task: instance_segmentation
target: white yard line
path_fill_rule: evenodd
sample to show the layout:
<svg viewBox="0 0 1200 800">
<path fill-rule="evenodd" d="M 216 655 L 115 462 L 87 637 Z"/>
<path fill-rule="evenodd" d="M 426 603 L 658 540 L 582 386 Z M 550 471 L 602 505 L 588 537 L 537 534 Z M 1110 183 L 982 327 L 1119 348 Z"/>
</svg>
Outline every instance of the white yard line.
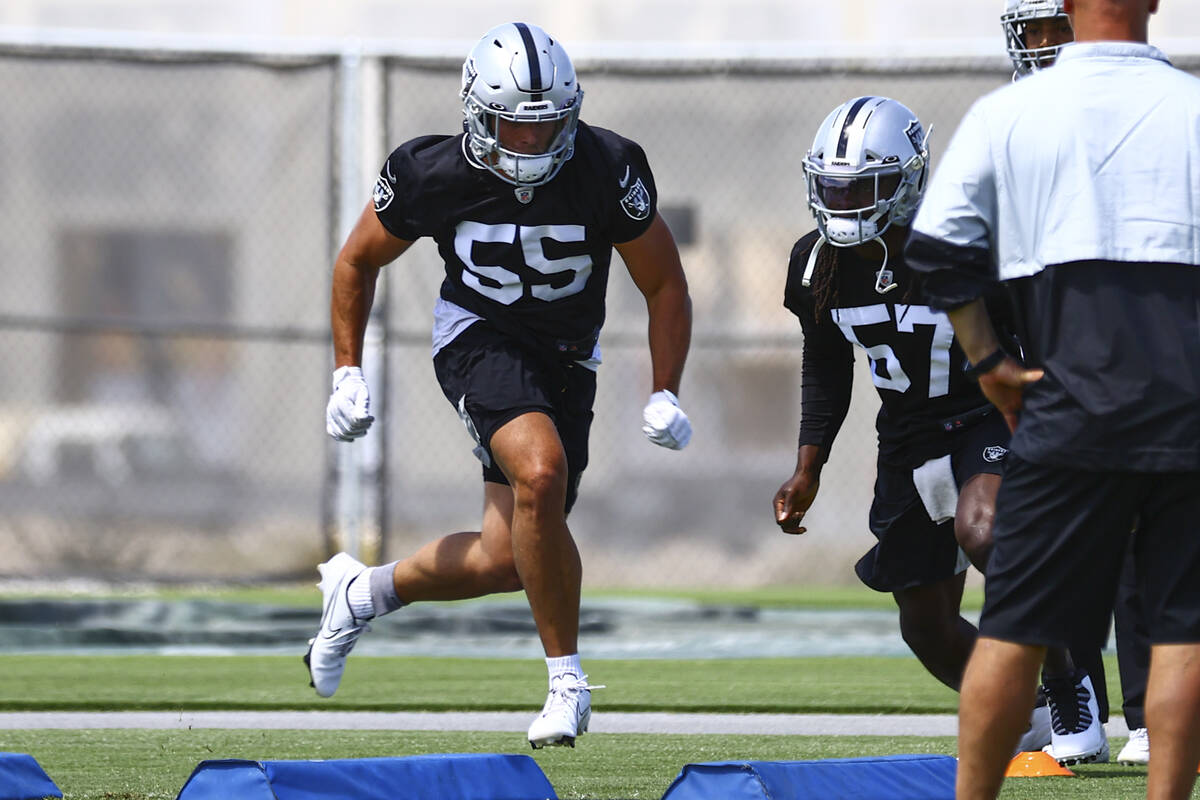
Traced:
<svg viewBox="0 0 1200 800">
<path fill-rule="evenodd" d="M 239 711 L 203 711 L 187 712 L 0 712 L 0 730 L 61 729 L 276 729 L 496 731 L 525 732 L 532 712 L 437 712 Z M 955 715 L 728 714 L 678 713 L 653 712 L 630 713 L 596 711 L 589 730 L 595 733 L 753 734 L 768 735 L 880 735 L 953 736 L 958 732 Z M 1109 736 L 1124 737 L 1129 734 L 1124 722 L 1118 715 L 1105 725 Z"/>
</svg>

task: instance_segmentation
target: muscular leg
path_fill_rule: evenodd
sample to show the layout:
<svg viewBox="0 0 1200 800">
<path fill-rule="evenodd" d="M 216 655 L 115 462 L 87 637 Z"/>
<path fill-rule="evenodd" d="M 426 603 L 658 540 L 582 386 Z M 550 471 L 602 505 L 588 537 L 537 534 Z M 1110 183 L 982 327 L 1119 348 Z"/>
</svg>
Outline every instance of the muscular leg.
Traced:
<svg viewBox="0 0 1200 800">
<path fill-rule="evenodd" d="M 992 547 L 992 529 L 995 517 L 995 501 L 1001 482 L 1001 476 L 988 473 L 979 473 L 969 479 L 960 491 L 955 523 L 955 536 L 960 546 L 977 569 L 985 574 Z M 1076 665 L 1067 649 L 1059 647 L 1047 648 L 1043 674 L 1044 679 L 1074 675 Z M 1100 700 L 1106 690 L 1102 661 L 1097 650 L 1094 659 L 1088 659 L 1089 663 L 1080 663 L 1091 675 L 1101 707 L 1102 719 L 1107 719 L 1107 699 Z"/>
<path fill-rule="evenodd" d="M 1044 659 L 1044 648 L 1007 642 L 980 636 L 963 679 L 959 713 L 958 753 L 959 760 L 956 793 L 957 800 L 991 800 L 999 794 L 1005 770 L 1021 735 L 1027 726 L 1035 695 L 1038 669 Z"/>
<path fill-rule="evenodd" d="M 995 515 L 995 501 L 1001 482 L 1001 476 L 987 473 L 980 473 L 971 477 L 960 490 L 954 523 L 956 540 L 975 568 L 985 575 L 992 547 L 992 531 Z"/>
<path fill-rule="evenodd" d="M 965 576 L 965 572 L 937 583 L 898 591 L 893 593 L 900 612 L 900 625 L 902 636 L 913 652 L 930 673 L 940 681 L 958 691 L 962 676 L 977 635 L 975 627 L 961 617 L 959 611 Z"/>
<path fill-rule="evenodd" d="M 1196 776 L 1196 766 L 1200 758 L 1200 644 L 1153 645 L 1145 708 L 1146 724 L 1153 737 L 1153 757 L 1150 761 L 1147 788 L 1147 800 L 1182 800 L 1190 795 Z"/>
<path fill-rule="evenodd" d="M 393 576 L 397 596 L 406 603 L 421 601 L 466 599 L 494 593 L 520 590 L 522 586 L 513 560 L 511 526 L 514 504 L 512 488 L 502 484 L 485 482 L 483 520 L 480 532 L 463 532 L 451 534 L 424 546 L 411 556 L 397 563 Z"/>
<path fill-rule="evenodd" d="M 511 420 L 493 434 L 489 447 L 513 488 L 511 539 L 513 564 L 525 590 L 546 655 L 556 657 L 577 653 L 582 568 L 579 554 L 566 522 L 565 505 L 568 471 L 566 456 L 555 426 L 548 416 L 539 412 L 530 412 Z"/>
</svg>

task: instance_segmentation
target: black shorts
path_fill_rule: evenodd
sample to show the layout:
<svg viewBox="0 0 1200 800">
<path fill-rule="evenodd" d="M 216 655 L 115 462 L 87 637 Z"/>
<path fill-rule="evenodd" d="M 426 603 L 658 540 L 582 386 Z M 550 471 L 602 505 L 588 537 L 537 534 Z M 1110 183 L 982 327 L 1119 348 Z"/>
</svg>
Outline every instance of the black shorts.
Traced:
<svg viewBox="0 0 1200 800">
<path fill-rule="evenodd" d="M 569 512 L 577 496 L 579 480 L 588 463 L 588 440 L 596 388 L 596 372 L 574 362 L 539 353 L 498 332 L 484 321 L 474 323 L 434 356 L 435 373 L 445 396 L 456 409 L 476 444 L 475 453 L 483 464 L 484 481 L 509 485 L 509 481 L 497 465 L 490 451 L 490 438 L 503 425 L 522 414 L 535 411 L 545 413 L 554 423 L 564 448 L 568 469 L 568 479 L 565 510 Z"/>
<path fill-rule="evenodd" d="M 863 583 L 876 591 L 891 592 L 940 582 L 964 571 L 970 564 L 955 539 L 954 520 L 934 523 L 914 484 L 912 470 L 879 462 L 873 500 L 869 516 L 869 527 L 879 542 L 856 563 L 856 573 Z M 999 413 L 988 415 L 970 428 L 959 433 L 949 453 L 956 487 L 960 489 L 974 476 L 981 473 L 1003 474 L 1009 432 Z"/>
<path fill-rule="evenodd" d="M 988 566 L 980 634 L 1012 642 L 1052 646 L 1102 646 L 1106 637 L 1126 548 L 1136 523 L 1138 532 L 1133 545 L 1138 593 L 1142 596 L 1150 641 L 1161 643 L 1200 642 L 1200 534 L 1195 528 L 1200 515 L 1200 472 L 1164 473 L 1093 472 L 1030 463 L 1010 454 L 997 502 L 994 547 Z"/>
</svg>

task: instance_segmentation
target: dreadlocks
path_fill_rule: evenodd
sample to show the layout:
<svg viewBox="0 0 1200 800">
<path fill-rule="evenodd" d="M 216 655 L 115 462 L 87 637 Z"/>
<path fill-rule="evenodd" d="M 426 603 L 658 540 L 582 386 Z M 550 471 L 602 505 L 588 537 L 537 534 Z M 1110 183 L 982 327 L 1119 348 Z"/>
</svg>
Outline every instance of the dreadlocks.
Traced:
<svg viewBox="0 0 1200 800">
<path fill-rule="evenodd" d="M 837 306 L 840 282 L 843 277 L 839 268 L 844 248 L 822 245 L 816 257 L 816 263 L 811 283 L 811 289 L 815 307 L 816 319 L 819 325 L 825 312 Z M 902 267 L 904 284 L 901 299 L 905 304 L 912 304 L 920 298 L 920 274 Z M 894 269 L 900 264 L 892 264 Z"/>
</svg>

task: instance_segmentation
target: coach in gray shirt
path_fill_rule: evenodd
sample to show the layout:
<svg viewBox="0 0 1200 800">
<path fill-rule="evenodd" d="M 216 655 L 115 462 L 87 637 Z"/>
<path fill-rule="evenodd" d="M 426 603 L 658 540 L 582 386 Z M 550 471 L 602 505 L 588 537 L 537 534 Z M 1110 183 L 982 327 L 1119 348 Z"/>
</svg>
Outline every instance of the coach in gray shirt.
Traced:
<svg viewBox="0 0 1200 800">
<path fill-rule="evenodd" d="M 1147 727 L 1155 734 L 1147 797 L 1188 798 L 1200 755 L 1200 81 L 1173 68 L 1161 51 L 1146 44 L 1148 19 L 1158 0 L 1065 0 L 1078 43 L 1064 47 L 1056 65 L 980 99 L 965 117 L 931 182 L 905 252 L 910 265 L 924 273 L 929 303 L 947 310 L 981 387 L 1015 431 L 1000 495 L 978 641 L 962 684 L 959 719 L 958 798 L 995 798 L 1031 707 L 1045 646 L 1104 642 L 1123 555 L 1136 520 L 1141 528 L 1135 543 L 1140 592 L 1147 608 L 1154 646 L 1146 706 Z M 1022 362 L 1002 350 L 980 297 L 998 280 L 1007 283 L 1018 309 Z"/>
</svg>

